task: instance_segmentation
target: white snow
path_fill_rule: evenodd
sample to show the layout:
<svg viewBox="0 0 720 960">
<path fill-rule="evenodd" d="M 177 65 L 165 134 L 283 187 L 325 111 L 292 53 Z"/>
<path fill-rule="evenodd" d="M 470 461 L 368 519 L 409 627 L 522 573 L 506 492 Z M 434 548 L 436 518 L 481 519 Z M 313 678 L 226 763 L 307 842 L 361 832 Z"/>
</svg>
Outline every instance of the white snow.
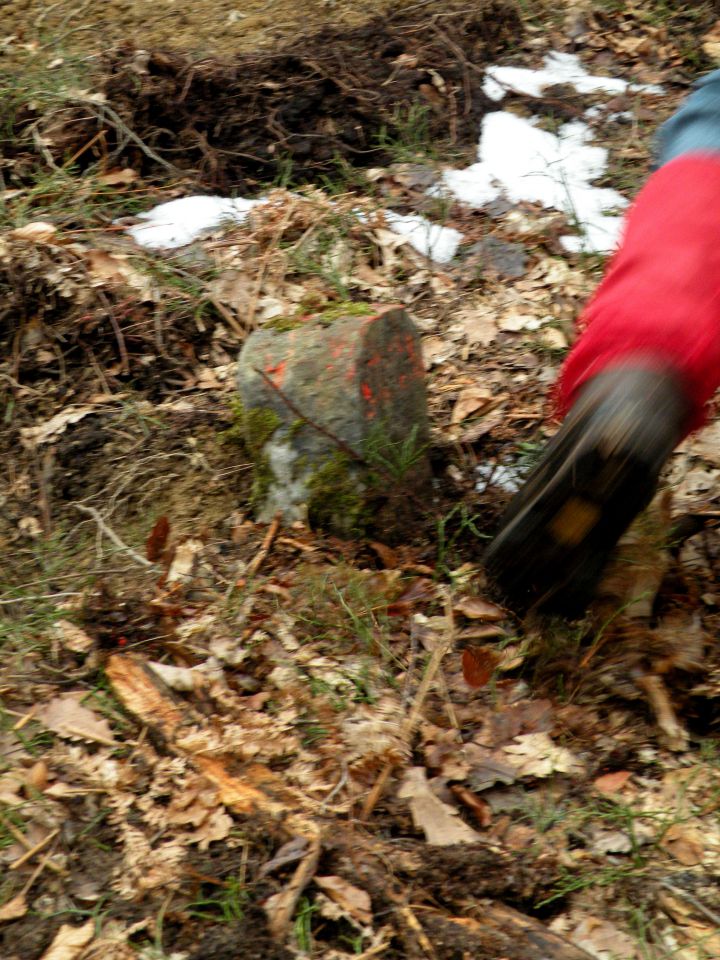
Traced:
<svg viewBox="0 0 720 960">
<path fill-rule="evenodd" d="M 150 249 L 173 249 L 186 245 L 205 233 L 218 227 L 225 222 L 243 223 L 252 208 L 262 200 L 234 199 L 212 196 L 189 196 L 164 203 L 138 216 L 143 222 L 128 228 L 128 232 L 138 244 Z"/>
<path fill-rule="evenodd" d="M 127 232 L 140 245 L 150 249 L 167 250 L 183 246 L 226 223 L 242 223 L 254 206 L 268 201 L 262 198 L 254 200 L 225 198 L 216 196 L 190 196 L 167 202 L 139 215 L 140 223 L 128 228 Z M 419 215 L 404 215 L 385 210 L 385 218 L 390 229 L 406 238 L 414 249 L 439 263 L 448 263 L 454 256 L 463 235 L 459 231 L 436 224 Z"/>
<path fill-rule="evenodd" d="M 512 466 L 490 462 L 479 464 L 475 469 L 475 473 L 478 479 L 474 488 L 479 492 L 484 492 L 490 485 L 512 494 L 516 493 L 522 485 L 523 477 L 523 472 Z"/>
<path fill-rule="evenodd" d="M 560 239 L 566 250 L 610 253 L 618 243 L 622 225 L 621 212 L 628 203 L 617 191 L 591 185 L 607 168 L 607 150 L 593 144 L 591 128 L 581 119 L 564 124 L 555 134 L 541 129 L 537 118 L 526 119 L 500 109 L 484 116 L 478 147 L 478 161 L 465 169 L 446 169 L 439 184 L 429 190 L 429 194 L 450 196 L 471 207 L 479 208 L 502 195 L 514 203 L 526 201 L 561 210 L 581 233 Z M 127 231 L 139 245 L 158 250 L 179 248 L 226 222 L 243 223 L 252 207 L 267 200 L 233 199 L 215 196 L 192 196 L 167 202 L 139 216 L 141 221 Z M 555 52 L 548 54 L 540 71 L 514 67 L 488 67 L 483 89 L 490 98 L 499 102 L 509 90 L 537 96 L 550 84 L 569 84 L 582 93 L 598 91 L 610 94 L 632 91 L 662 93 L 660 86 L 635 84 L 616 78 L 590 75 L 574 54 Z M 406 215 L 384 211 L 389 228 L 406 238 L 414 249 L 438 263 L 448 263 L 455 255 L 463 236 L 457 230 L 434 223 L 418 215 Z M 588 119 L 598 117 L 597 106 L 587 112 Z M 617 112 L 607 120 L 624 116 Z"/>
<path fill-rule="evenodd" d="M 603 92 L 612 93 L 620 93 L 630 90 L 658 93 L 663 93 L 662 88 L 655 85 L 634 84 L 621 79 L 588 74 L 576 55 L 562 52 L 551 52 L 544 58 L 544 68 L 537 70 L 513 67 L 489 67 L 486 72 L 486 78 L 483 84 L 483 92 L 492 100 L 499 101 L 509 92 L 523 93 L 536 97 L 540 96 L 545 87 L 560 84 L 573 86 L 579 93 Z"/>
<path fill-rule="evenodd" d="M 556 135 L 538 128 L 536 118 L 525 119 L 502 110 L 486 115 L 482 125 L 478 162 L 462 170 L 447 170 L 443 175 L 442 186 L 433 192 L 447 192 L 470 207 L 481 207 L 502 194 L 515 203 L 525 200 L 564 211 L 572 222 L 582 227 L 585 236 L 569 236 L 561 239 L 566 249 L 609 252 L 617 245 L 623 218 L 607 212 L 624 208 L 628 203 L 617 191 L 593 187 L 590 182 L 605 172 L 608 150 L 591 144 L 592 133 L 587 124 L 577 121 L 563 125 Z"/>
<path fill-rule="evenodd" d="M 449 263 L 455 255 L 463 234 L 454 229 L 435 224 L 419 215 L 401 215 L 391 211 L 385 211 L 385 218 L 388 225 L 394 232 L 406 237 L 410 245 L 417 251 L 438 263 Z"/>
</svg>

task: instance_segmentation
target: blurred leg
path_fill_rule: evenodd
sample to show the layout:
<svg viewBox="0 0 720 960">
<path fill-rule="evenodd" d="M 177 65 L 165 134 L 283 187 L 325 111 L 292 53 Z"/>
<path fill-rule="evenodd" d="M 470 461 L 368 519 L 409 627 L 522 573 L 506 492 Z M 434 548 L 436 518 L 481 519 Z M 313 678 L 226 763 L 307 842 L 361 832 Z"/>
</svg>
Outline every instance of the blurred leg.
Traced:
<svg viewBox="0 0 720 960">
<path fill-rule="evenodd" d="M 511 503 L 498 535 L 488 550 L 487 566 L 510 601 L 521 606 L 535 605 L 575 615 L 587 605 L 606 562 L 619 537 L 653 495 L 663 463 L 683 436 L 703 423 L 707 402 L 720 384 L 720 70 L 706 77 L 659 134 L 659 169 L 651 175 L 629 212 L 621 244 L 598 290 L 579 321 L 580 334 L 563 367 L 558 387 L 559 408 L 566 417 L 539 464 Z"/>
</svg>

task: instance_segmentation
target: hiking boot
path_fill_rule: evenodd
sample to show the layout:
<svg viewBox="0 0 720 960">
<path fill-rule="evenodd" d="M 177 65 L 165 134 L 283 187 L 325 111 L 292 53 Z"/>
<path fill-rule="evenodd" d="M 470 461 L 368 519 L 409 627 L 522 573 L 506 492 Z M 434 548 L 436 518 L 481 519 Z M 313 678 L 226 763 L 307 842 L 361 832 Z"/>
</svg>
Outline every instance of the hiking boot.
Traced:
<svg viewBox="0 0 720 960">
<path fill-rule="evenodd" d="M 591 599 L 606 563 L 620 536 L 653 496 L 663 464 L 684 434 L 691 409 L 678 379 L 673 373 L 625 366 L 598 375 L 584 386 L 556 436 L 550 441 L 543 456 L 509 506 L 499 532 L 486 553 L 486 568 L 511 604 L 521 609 L 529 608 L 571 616 L 581 616 Z"/>
</svg>

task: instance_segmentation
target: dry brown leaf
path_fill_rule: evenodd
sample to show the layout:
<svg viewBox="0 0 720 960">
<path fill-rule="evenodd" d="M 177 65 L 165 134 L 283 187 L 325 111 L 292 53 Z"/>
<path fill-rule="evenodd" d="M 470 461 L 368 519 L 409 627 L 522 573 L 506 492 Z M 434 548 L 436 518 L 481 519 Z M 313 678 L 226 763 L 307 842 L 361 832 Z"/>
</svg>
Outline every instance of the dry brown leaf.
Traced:
<svg viewBox="0 0 720 960">
<path fill-rule="evenodd" d="M 406 772 L 397 794 L 399 798 L 408 800 L 414 824 L 424 831 L 428 844 L 442 846 L 460 843 L 476 843 L 481 836 L 460 818 L 456 809 L 442 802 L 433 792 L 427 780 L 425 769 L 418 767 L 411 767 Z"/>
<path fill-rule="evenodd" d="M 21 806 L 24 802 L 21 794 L 25 783 L 24 779 L 18 774 L 10 772 L 0 778 L 0 803 L 6 804 L 8 807 Z M 5 748 L 5 744 L 3 741 L 3 759 L 7 762 L 10 758 L 10 752 L 14 749 L 20 750 L 19 743 L 16 749 L 14 745 L 8 749 Z"/>
<path fill-rule="evenodd" d="M 541 344 L 550 349 L 563 350 L 568 347 L 568 341 L 563 331 L 555 327 L 547 327 L 540 332 L 538 340 Z"/>
<path fill-rule="evenodd" d="M 76 653 L 86 653 L 94 646 L 95 642 L 86 632 L 76 625 L 66 620 L 57 620 L 53 626 L 53 631 L 58 638 L 62 646 L 66 649 Z"/>
<path fill-rule="evenodd" d="M 555 745 L 547 733 L 538 732 L 516 736 L 513 743 L 506 745 L 502 752 L 505 760 L 516 769 L 519 776 L 549 777 L 554 773 L 560 773 L 577 775 L 583 771 L 583 766 L 580 760 L 566 748 Z"/>
<path fill-rule="evenodd" d="M 396 550 L 380 542 L 372 541 L 369 545 L 376 553 L 385 568 L 390 569 L 398 568 L 399 563 L 398 554 Z"/>
<path fill-rule="evenodd" d="M 35 221 L 10 231 L 10 236 L 19 239 L 40 243 L 49 241 L 57 232 L 57 227 L 51 223 L 40 221 Z"/>
<path fill-rule="evenodd" d="M 718 20 L 702 39 L 702 48 L 706 55 L 716 62 L 720 62 L 720 20 Z"/>
<path fill-rule="evenodd" d="M 265 862 L 260 869 L 259 877 L 264 877 L 285 866 L 295 863 L 303 858 L 308 851 L 309 845 L 309 841 L 307 837 L 303 836 L 297 836 L 281 846 L 271 859 Z"/>
<path fill-rule="evenodd" d="M 593 785 L 600 793 L 607 794 L 613 794 L 619 792 L 627 783 L 632 775 L 631 771 L 613 771 L 613 772 L 602 775 L 594 780 Z"/>
<path fill-rule="evenodd" d="M 463 650 L 462 659 L 463 676 L 467 684 L 475 689 L 485 686 L 492 676 L 498 664 L 500 656 L 493 648 L 472 646 Z"/>
<path fill-rule="evenodd" d="M 22 428 L 20 432 L 23 444 L 27 446 L 39 445 L 54 439 L 70 425 L 74 424 L 88 415 L 99 412 L 98 407 L 102 404 L 115 402 L 121 399 L 122 394 L 112 395 L 103 394 L 94 396 L 92 403 L 80 405 L 70 405 L 44 423 L 32 427 Z"/>
<path fill-rule="evenodd" d="M 137 180 L 139 175 L 132 168 L 126 167 L 124 168 L 115 170 L 101 176 L 97 180 L 102 184 L 108 186 L 116 186 L 127 185 Z"/>
<path fill-rule="evenodd" d="M 663 838 L 662 846 L 672 857 L 685 866 L 695 866 L 703 862 L 705 853 L 705 846 L 699 831 L 695 828 L 680 824 L 674 824 L 666 832 Z"/>
<path fill-rule="evenodd" d="M 95 925 L 95 920 L 91 919 L 81 926 L 62 925 L 49 948 L 43 954 L 40 960 L 75 960 L 94 937 Z"/>
<path fill-rule="evenodd" d="M 493 622 L 506 619 L 506 613 L 498 606 L 490 602 L 477 597 L 465 597 L 456 601 L 454 605 L 454 611 L 464 616 L 468 619 Z"/>
<path fill-rule="evenodd" d="M 36 517 L 28 516 L 21 518 L 18 522 L 18 528 L 23 535 L 32 538 L 37 538 L 41 536 L 43 532 L 42 526 Z"/>
<path fill-rule="evenodd" d="M 0 923 L 19 918 L 23 916 L 27 913 L 28 907 L 25 895 L 20 894 L 5 902 L 0 908 Z"/>
<path fill-rule="evenodd" d="M 166 583 L 169 584 L 190 579 L 197 564 L 198 560 L 204 549 L 203 541 L 193 539 L 189 539 L 177 545 L 172 562 L 166 578 Z"/>
<path fill-rule="evenodd" d="M 496 625 L 488 625 L 486 626 L 473 626 L 457 631 L 456 636 L 459 645 L 472 641 L 484 640 L 506 636 L 506 632 L 503 628 Z"/>
<path fill-rule="evenodd" d="M 539 319 L 533 315 L 521 314 L 512 314 L 503 318 L 498 322 L 498 326 L 501 331 L 508 332 L 532 331 L 538 329 L 540 325 Z"/>
<path fill-rule="evenodd" d="M 147 665 L 155 674 L 159 676 L 170 689 L 180 692 L 187 692 L 200 689 L 207 686 L 214 679 L 220 679 L 222 675 L 222 670 L 217 663 L 206 661 L 191 667 L 181 667 L 170 664 L 164 664 L 148 660 Z"/>
<path fill-rule="evenodd" d="M 50 730 L 65 738 L 73 740 L 81 739 L 108 745 L 116 745 L 112 731 L 107 720 L 99 715 L 79 702 L 88 695 L 82 691 L 76 691 L 62 694 L 37 708 L 35 718 Z"/>
<path fill-rule="evenodd" d="M 298 798 L 291 794 L 282 780 L 261 764 L 254 764 L 243 771 L 243 780 L 230 774 L 222 762 L 213 756 L 196 755 L 191 752 L 191 759 L 197 770 L 218 788 L 220 801 L 237 812 L 248 814 L 259 810 L 274 817 L 291 807 L 298 809 Z M 160 731 L 180 748 L 176 738 L 185 717 L 165 692 L 162 684 L 143 663 L 134 657 L 115 655 L 110 658 L 106 667 L 106 672 L 114 691 L 125 707 L 146 724 Z M 287 797 L 288 804 L 277 801 L 282 797 Z"/>
<path fill-rule="evenodd" d="M 698 457 L 716 466 L 720 466 L 720 419 L 704 427 L 702 431 L 692 435 L 683 443 L 680 449 L 691 457 Z"/>
<path fill-rule="evenodd" d="M 93 279 L 111 283 L 126 283 L 129 275 L 133 271 L 125 255 L 119 255 L 97 249 L 93 249 L 86 252 L 85 257 L 88 267 L 88 272 Z"/>
<path fill-rule="evenodd" d="M 476 386 L 471 386 L 460 391 L 456 400 L 451 417 L 451 423 L 456 424 L 461 422 L 469 416 L 486 410 L 494 404 L 494 398 L 492 392 L 487 388 Z"/>
<path fill-rule="evenodd" d="M 444 362 L 456 353 L 456 346 L 450 341 L 444 338 L 432 335 L 422 338 L 422 352 L 425 368 L 429 369 L 436 365 Z"/>
<path fill-rule="evenodd" d="M 461 311 L 453 322 L 462 329 L 467 343 L 471 346 L 476 345 L 487 346 L 497 337 L 498 329 L 493 308 L 480 306 Z"/>
<path fill-rule="evenodd" d="M 234 269 L 227 269 L 221 273 L 219 277 L 211 282 L 209 289 L 214 298 L 229 306 L 240 316 L 246 316 L 252 301 L 256 282 L 251 273 L 244 270 Z"/>
<path fill-rule="evenodd" d="M 634 960 L 638 955 L 636 947 L 631 937 L 608 921 L 594 916 L 586 916 L 578 925 L 572 933 L 570 939 L 578 947 L 585 950 L 594 957 L 601 958 L 623 958 L 623 960 Z"/>
<path fill-rule="evenodd" d="M 371 900 L 368 893 L 338 876 L 331 875 L 322 877 L 316 876 L 313 881 L 350 917 L 363 926 L 368 926 L 372 919 Z"/>
<path fill-rule="evenodd" d="M 628 833 L 620 830 L 611 830 L 593 829 L 591 847 L 594 853 L 610 854 L 620 853 L 625 854 L 631 852 L 633 848 L 633 842 Z"/>
</svg>

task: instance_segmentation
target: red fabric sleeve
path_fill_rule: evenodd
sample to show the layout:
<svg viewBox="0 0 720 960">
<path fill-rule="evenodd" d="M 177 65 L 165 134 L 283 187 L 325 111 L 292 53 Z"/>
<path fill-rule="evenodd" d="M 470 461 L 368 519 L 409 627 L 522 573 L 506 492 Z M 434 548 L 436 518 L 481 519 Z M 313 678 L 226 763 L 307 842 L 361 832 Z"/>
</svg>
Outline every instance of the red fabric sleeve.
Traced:
<svg viewBox="0 0 720 960">
<path fill-rule="evenodd" d="M 637 366 L 671 366 L 681 375 L 695 414 L 690 429 L 700 426 L 705 421 L 705 405 L 720 384 L 720 154 L 687 154 L 668 163 L 650 177 L 629 212 L 621 244 L 603 281 L 579 321 L 580 334 L 563 366 L 558 389 L 560 413 L 567 411 L 579 386 L 598 373 L 622 363 Z"/>
</svg>

